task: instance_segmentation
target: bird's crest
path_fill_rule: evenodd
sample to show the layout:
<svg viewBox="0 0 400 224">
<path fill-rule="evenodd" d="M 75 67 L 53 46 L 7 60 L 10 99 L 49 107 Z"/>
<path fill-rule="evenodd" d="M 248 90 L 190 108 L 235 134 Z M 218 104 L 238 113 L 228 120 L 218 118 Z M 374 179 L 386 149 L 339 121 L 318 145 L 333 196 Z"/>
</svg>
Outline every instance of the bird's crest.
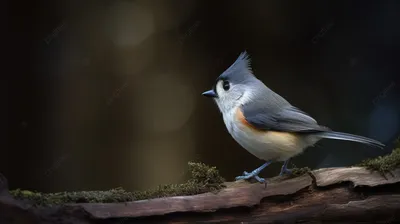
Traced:
<svg viewBox="0 0 400 224">
<path fill-rule="evenodd" d="M 254 77 L 254 75 L 250 64 L 250 60 L 249 56 L 246 51 L 243 51 L 238 57 L 233 64 L 229 67 L 217 78 L 216 83 L 220 80 L 228 79 L 233 82 L 238 83 L 242 82 L 245 78 L 245 77 L 249 75 Z"/>
<path fill-rule="evenodd" d="M 251 60 L 247 52 L 245 51 L 241 53 L 233 64 L 226 70 L 227 72 L 240 71 L 247 71 L 252 74 L 253 74 L 251 66 Z"/>
</svg>

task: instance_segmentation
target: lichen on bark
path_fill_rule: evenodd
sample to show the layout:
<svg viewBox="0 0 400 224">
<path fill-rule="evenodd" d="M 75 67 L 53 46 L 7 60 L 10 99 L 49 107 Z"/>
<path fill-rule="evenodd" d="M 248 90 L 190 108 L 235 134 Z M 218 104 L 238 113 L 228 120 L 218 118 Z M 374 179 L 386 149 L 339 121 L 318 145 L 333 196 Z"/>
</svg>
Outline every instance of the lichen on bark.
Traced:
<svg viewBox="0 0 400 224">
<path fill-rule="evenodd" d="M 384 156 L 380 156 L 376 158 L 368 159 L 363 161 L 359 164 L 356 166 L 359 166 L 367 168 L 367 169 L 377 171 L 383 174 L 394 170 L 400 167 L 400 138 L 398 138 L 395 142 L 396 148 L 389 154 Z"/>
<path fill-rule="evenodd" d="M 203 163 L 188 162 L 190 178 L 185 183 L 179 184 L 171 184 L 161 185 L 153 189 L 142 191 L 138 191 L 132 192 L 126 191 L 122 188 L 117 188 L 106 191 L 89 191 L 69 192 L 47 193 L 36 192 L 18 189 L 10 191 L 11 195 L 18 199 L 25 200 L 37 205 L 53 205 L 69 203 L 94 203 L 99 202 L 103 203 L 122 202 L 164 197 L 175 196 L 193 195 L 202 193 L 218 191 L 226 186 L 223 185 L 224 181 L 216 167 L 212 167 L 208 166 Z"/>
<path fill-rule="evenodd" d="M 297 177 L 297 176 L 301 176 L 311 171 L 312 170 L 308 167 L 303 167 L 301 168 L 295 168 L 291 169 L 291 173 L 290 176 Z"/>
</svg>

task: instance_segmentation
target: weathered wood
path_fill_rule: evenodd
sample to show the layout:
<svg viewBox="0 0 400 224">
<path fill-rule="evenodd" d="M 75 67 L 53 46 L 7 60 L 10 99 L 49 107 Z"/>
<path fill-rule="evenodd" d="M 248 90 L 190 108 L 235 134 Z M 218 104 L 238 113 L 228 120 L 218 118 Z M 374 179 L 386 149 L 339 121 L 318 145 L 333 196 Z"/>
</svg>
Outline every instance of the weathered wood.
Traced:
<svg viewBox="0 0 400 224">
<path fill-rule="evenodd" d="M 350 168 L 333 168 L 316 170 L 302 176 L 294 178 L 271 178 L 265 189 L 265 185 L 256 183 L 252 184 L 242 181 L 225 183 L 228 187 L 216 193 L 208 193 L 190 196 L 170 197 L 122 203 L 92 203 L 76 204 L 39 208 L 27 206 L 9 196 L 0 197 L 0 221 L 4 221 L 4 211 L 26 221 L 30 223 L 141 223 L 301 223 L 353 223 L 357 222 L 366 223 L 393 223 L 400 222 L 400 170 L 396 170 L 384 177 L 377 172 L 373 172 L 357 167 Z"/>
<path fill-rule="evenodd" d="M 376 171 L 371 171 L 361 167 L 353 167 L 349 168 L 328 168 L 316 170 L 311 172 L 314 177 L 316 181 L 316 186 L 322 187 L 340 183 L 343 182 L 352 182 L 356 186 L 365 186 L 372 187 L 389 184 L 400 182 L 400 169 L 397 169 L 384 176 Z"/>
<path fill-rule="evenodd" d="M 22 202 L 16 200 L 10 196 L 8 192 L 4 192 L 0 194 L 0 222 L 1 224 L 12 223 L 38 223 L 39 220 L 38 217 L 33 214 L 31 209 L 29 205 L 27 205 Z"/>
<path fill-rule="evenodd" d="M 201 212 L 214 211 L 220 209 L 244 206 L 249 207 L 259 204 L 262 198 L 273 196 L 280 196 L 293 194 L 304 188 L 309 187 L 312 183 L 312 178 L 308 175 L 295 178 L 282 182 L 274 182 L 265 187 L 265 184 L 256 183 L 252 184 L 242 181 L 231 183 L 226 183 L 227 187 L 217 193 L 208 193 L 192 196 L 183 196 L 145 200 L 125 203 L 81 204 L 81 206 L 95 218 L 126 217 L 140 217 L 156 215 L 162 215 L 174 212 Z"/>
</svg>

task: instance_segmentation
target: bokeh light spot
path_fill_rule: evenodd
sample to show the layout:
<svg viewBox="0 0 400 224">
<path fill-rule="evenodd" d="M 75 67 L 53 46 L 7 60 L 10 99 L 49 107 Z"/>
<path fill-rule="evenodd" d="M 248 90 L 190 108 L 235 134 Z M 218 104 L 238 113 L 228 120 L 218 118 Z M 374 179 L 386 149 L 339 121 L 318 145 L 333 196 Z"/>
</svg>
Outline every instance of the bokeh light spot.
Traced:
<svg viewBox="0 0 400 224">
<path fill-rule="evenodd" d="M 143 7 L 142 7 L 135 3 L 131 2 L 121 1 L 117 1 L 111 8 L 109 17 L 107 21 L 108 28 L 108 32 L 115 45 L 121 47 L 129 47 L 136 46 L 143 42 L 147 38 L 154 32 L 154 18 L 152 12 Z"/>
<path fill-rule="evenodd" d="M 182 80 L 177 79 L 174 75 L 159 75 L 150 81 L 143 84 L 144 90 L 146 97 L 142 102 L 141 109 L 140 120 L 145 129 L 152 132 L 168 132 L 177 130 L 183 127 L 187 122 L 193 111 L 195 103 L 194 95 L 189 86 L 185 84 Z"/>
</svg>

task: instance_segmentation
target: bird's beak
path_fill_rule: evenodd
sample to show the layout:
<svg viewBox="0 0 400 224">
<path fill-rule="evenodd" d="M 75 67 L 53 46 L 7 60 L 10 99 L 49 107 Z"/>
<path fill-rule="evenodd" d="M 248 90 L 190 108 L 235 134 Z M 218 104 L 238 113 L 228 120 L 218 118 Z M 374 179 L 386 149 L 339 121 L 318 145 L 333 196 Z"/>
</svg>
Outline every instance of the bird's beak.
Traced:
<svg viewBox="0 0 400 224">
<path fill-rule="evenodd" d="M 209 90 L 207 91 L 202 93 L 203 96 L 210 97 L 214 98 L 218 96 L 217 95 L 214 90 Z"/>
</svg>

